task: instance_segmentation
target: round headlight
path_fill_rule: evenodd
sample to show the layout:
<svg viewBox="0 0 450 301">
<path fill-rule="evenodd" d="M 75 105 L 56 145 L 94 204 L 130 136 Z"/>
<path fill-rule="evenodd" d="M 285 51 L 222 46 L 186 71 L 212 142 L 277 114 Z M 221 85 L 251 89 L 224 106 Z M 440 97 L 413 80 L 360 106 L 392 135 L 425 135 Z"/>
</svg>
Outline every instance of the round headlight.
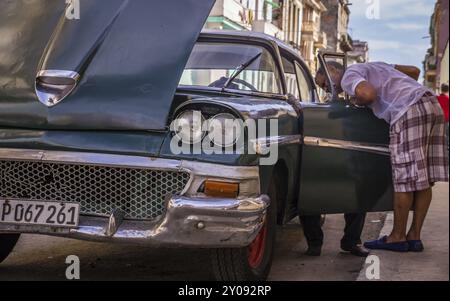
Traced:
<svg viewBox="0 0 450 301">
<path fill-rule="evenodd" d="M 214 116 L 209 120 L 208 129 L 208 137 L 216 146 L 227 147 L 234 145 L 241 135 L 243 127 L 241 121 L 231 114 L 227 113 L 221 113 Z"/>
<path fill-rule="evenodd" d="M 175 120 L 175 127 L 174 131 L 177 137 L 186 143 L 192 144 L 201 142 L 205 134 L 203 130 L 202 126 L 205 121 L 203 116 L 200 111 L 193 111 L 189 110 L 181 113 Z"/>
</svg>

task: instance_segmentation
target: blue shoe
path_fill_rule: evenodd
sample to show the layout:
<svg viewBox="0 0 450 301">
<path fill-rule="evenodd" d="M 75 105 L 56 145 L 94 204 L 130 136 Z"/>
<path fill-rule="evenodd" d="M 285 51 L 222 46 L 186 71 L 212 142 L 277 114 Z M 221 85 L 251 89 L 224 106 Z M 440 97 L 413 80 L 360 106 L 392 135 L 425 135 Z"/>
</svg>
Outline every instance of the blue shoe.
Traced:
<svg viewBox="0 0 450 301">
<path fill-rule="evenodd" d="M 386 250 L 398 252 L 408 252 L 409 250 L 409 245 L 407 241 L 401 242 L 399 242 L 387 243 L 387 236 L 383 236 L 377 240 L 369 241 L 364 243 L 364 247 L 368 248 L 369 249 L 373 249 Z"/>
<path fill-rule="evenodd" d="M 424 246 L 421 240 L 409 240 L 408 242 L 407 240 L 409 247 L 409 251 L 412 252 L 423 252 L 424 248 Z"/>
</svg>

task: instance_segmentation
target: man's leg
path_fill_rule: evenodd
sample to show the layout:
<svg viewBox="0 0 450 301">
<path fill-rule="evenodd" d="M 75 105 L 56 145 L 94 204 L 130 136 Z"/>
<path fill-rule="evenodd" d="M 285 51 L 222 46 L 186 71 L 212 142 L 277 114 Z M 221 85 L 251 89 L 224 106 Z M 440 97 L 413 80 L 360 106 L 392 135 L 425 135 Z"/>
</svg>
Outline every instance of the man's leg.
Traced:
<svg viewBox="0 0 450 301">
<path fill-rule="evenodd" d="M 432 196 L 432 190 L 433 189 L 429 188 L 421 191 L 415 192 L 414 197 L 414 215 L 411 227 L 409 231 L 407 236 L 407 240 L 421 240 L 421 232 L 423 224 L 431 202 Z"/>
<path fill-rule="evenodd" d="M 344 251 L 349 252 L 353 255 L 361 257 L 366 257 L 370 254 L 368 250 L 361 246 L 361 236 L 363 229 L 365 223 L 366 213 L 354 213 L 350 214 L 345 214 L 345 221 L 346 223 L 344 231 L 344 235 L 341 241 L 341 249 Z"/>
<path fill-rule="evenodd" d="M 350 249 L 357 245 L 361 244 L 361 236 L 363 229 L 365 221 L 366 215 L 365 213 L 350 213 L 344 215 L 345 221 L 344 237 L 341 240 L 341 247 L 345 250 Z"/>
<path fill-rule="evenodd" d="M 308 250 L 307 254 L 310 255 L 316 255 L 316 256 L 320 255 L 320 251 L 323 243 L 323 239 L 324 235 L 321 226 L 321 215 L 311 215 L 309 216 L 300 216 L 300 219 L 302 226 L 308 245 Z"/>
<path fill-rule="evenodd" d="M 394 224 L 393 229 L 390 235 L 388 236 L 387 241 L 389 243 L 394 242 L 398 242 L 407 241 L 406 236 L 407 224 L 409 212 L 412 207 L 414 199 L 414 192 L 394 192 Z"/>
</svg>

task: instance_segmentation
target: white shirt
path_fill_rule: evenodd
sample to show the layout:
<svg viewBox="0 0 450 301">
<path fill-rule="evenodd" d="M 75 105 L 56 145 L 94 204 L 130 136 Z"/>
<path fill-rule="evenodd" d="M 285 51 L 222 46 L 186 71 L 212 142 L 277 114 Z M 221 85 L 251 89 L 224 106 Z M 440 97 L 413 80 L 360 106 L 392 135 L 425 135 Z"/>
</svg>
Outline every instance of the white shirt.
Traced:
<svg viewBox="0 0 450 301">
<path fill-rule="evenodd" d="M 385 120 L 392 125 L 407 111 L 410 106 L 414 104 L 427 92 L 433 92 L 419 83 L 415 80 L 407 75 L 395 69 L 396 66 L 381 62 L 375 62 L 371 63 L 354 64 L 347 69 L 343 77 L 341 84 L 344 91 L 351 96 L 355 96 L 355 89 L 361 82 L 366 81 L 372 85 L 375 89 L 377 94 L 377 99 L 368 106 L 372 109 L 374 114 L 379 118 Z"/>
</svg>

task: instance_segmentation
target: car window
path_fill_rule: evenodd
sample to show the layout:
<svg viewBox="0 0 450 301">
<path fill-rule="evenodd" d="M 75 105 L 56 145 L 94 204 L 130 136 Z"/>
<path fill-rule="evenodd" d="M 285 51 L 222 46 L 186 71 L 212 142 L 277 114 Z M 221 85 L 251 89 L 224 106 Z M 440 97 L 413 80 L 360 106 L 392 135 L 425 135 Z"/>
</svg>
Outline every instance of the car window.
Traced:
<svg viewBox="0 0 450 301">
<path fill-rule="evenodd" d="M 270 52 L 263 47 L 249 45 L 226 43 L 212 43 L 200 42 L 195 45 L 181 78 L 179 86 L 198 86 L 222 88 L 233 73 L 239 66 L 257 57 L 250 65 L 246 68 L 228 85 L 228 89 L 266 93 L 281 94 L 281 83 L 278 71 L 274 60 Z"/>
<path fill-rule="evenodd" d="M 282 60 L 283 66 L 286 83 L 287 93 L 294 96 L 296 99 L 300 100 L 300 95 L 299 86 L 295 69 L 294 63 L 285 57 L 283 55 Z"/>
<path fill-rule="evenodd" d="M 302 102 L 313 102 L 314 100 L 314 91 L 312 87 L 309 79 L 305 71 L 298 62 L 295 62 L 295 69 L 297 76 L 299 84 L 301 99 Z"/>
</svg>

